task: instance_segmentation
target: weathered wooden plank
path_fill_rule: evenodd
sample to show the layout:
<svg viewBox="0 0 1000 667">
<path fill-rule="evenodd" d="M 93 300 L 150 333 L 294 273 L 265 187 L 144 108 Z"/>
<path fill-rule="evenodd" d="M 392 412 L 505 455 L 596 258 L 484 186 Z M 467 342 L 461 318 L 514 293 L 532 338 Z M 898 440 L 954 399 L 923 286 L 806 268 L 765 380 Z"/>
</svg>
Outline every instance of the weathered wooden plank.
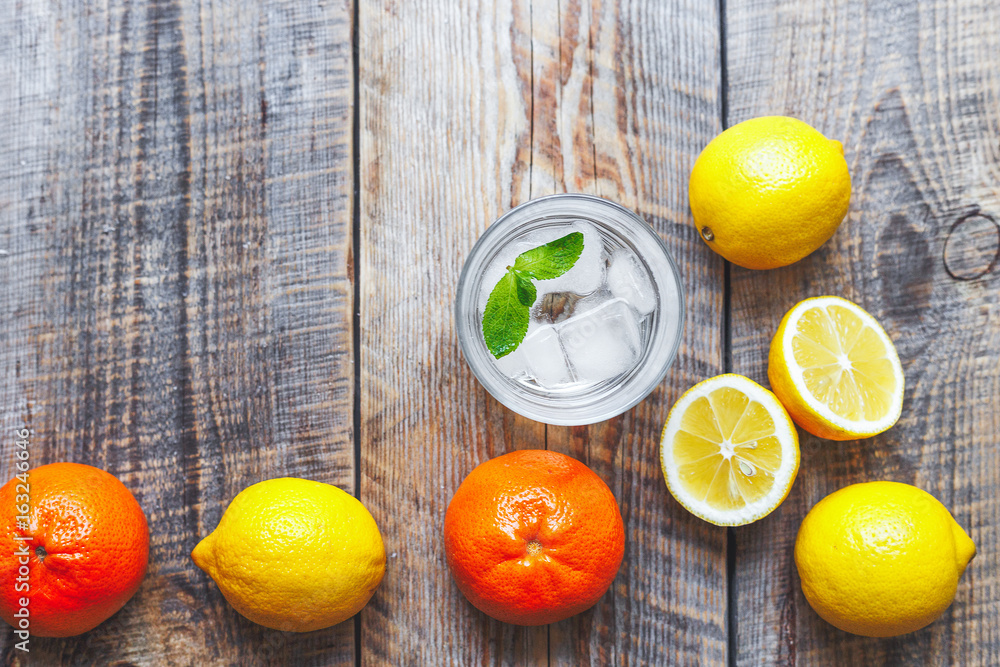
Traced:
<svg viewBox="0 0 1000 667">
<path fill-rule="evenodd" d="M 359 16 L 361 161 L 360 190 L 361 434 L 361 497 L 383 528 L 389 559 L 384 583 L 361 615 L 364 664 L 545 664 L 546 628 L 524 629 L 495 622 L 473 608 L 455 587 L 445 564 L 441 535 L 445 510 L 454 490 L 477 463 L 515 448 L 544 447 L 544 427 L 516 417 L 487 396 L 460 355 L 453 327 L 453 304 L 457 279 L 467 253 L 486 226 L 502 212 L 527 198 L 530 151 L 530 14 L 528 4 L 425 0 L 417 2 L 372 2 L 361 6 Z"/>
<path fill-rule="evenodd" d="M 902 420 L 889 432 L 869 440 L 839 444 L 803 435 L 800 476 L 786 503 L 769 518 L 737 532 L 736 568 L 738 660 L 740 664 L 995 664 L 1000 663 L 1000 576 L 998 416 L 1000 389 L 1000 273 L 996 265 L 1000 166 L 996 138 L 1000 132 L 1000 77 L 994 64 L 1000 51 L 1000 10 L 990 3 L 837 2 L 820 4 L 763 1 L 728 4 L 729 123 L 770 112 L 798 116 L 844 144 L 854 189 L 849 215 L 834 238 L 816 253 L 791 267 L 767 272 L 732 269 L 733 369 L 765 382 L 768 344 L 784 311 L 804 297 L 830 293 L 853 299 L 879 318 L 896 342 L 908 381 Z M 940 498 L 979 545 L 979 553 L 961 581 L 956 601 L 940 620 L 922 631 L 896 639 L 867 639 L 842 633 L 820 620 L 802 597 L 791 554 L 801 517 L 823 496 L 852 482 L 887 479 L 913 483 Z"/>
<path fill-rule="evenodd" d="M 657 441 L 669 405 L 684 387 L 721 367 L 722 263 L 701 245 L 688 224 L 685 189 L 678 186 L 701 145 L 718 130 L 718 19 L 710 6 L 686 15 L 677 5 L 513 3 L 396 4 L 363 8 L 360 15 L 362 140 L 362 498 L 386 527 L 391 558 L 385 584 L 363 615 L 364 662 L 412 661 L 456 664 L 546 662 L 546 630 L 523 630 L 490 621 L 470 607 L 449 580 L 439 538 L 444 509 L 458 483 L 477 462 L 516 447 L 541 447 L 545 430 L 513 418 L 483 392 L 460 357 L 451 321 L 455 282 L 467 251 L 492 218 L 527 198 L 569 189 L 603 194 L 637 210 L 666 237 L 685 271 L 690 313 L 681 356 L 666 385 L 627 416 L 594 428 L 548 429 L 549 445 L 583 459 L 608 481 L 618 497 L 629 526 L 626 563 L 611 592 L 593 612 L 552 627 L 547 652 L 553 663 L 723 662 L 725 654 L 725 533 L 694 520 L 668 497 L 658 466 Z M 693 52 L 697 68 L 684 65 Z"/>
<path fill-rule="evenodd" d="M 585 192 L 609 198 L 636 211 L 664 236 L 685 277 L 687 316 L 683 347 L 665 382 L 637 407 L 618 418 L 589 427 L 547 427 L 547 447 L 581 458 L 606 480 L 616 495 L 626 522 L 626 557 L 613 587 L 592 610 L 551 627 L 549 664 L 724 664 L 726 653 L 726 532 L 692 516 L 671 499 L 663 481 L 658 454 L 659 436 L 670 405 L 689 385 L 721 371 L 723 263 L 696 238 L 689 221 L 685 184 L 690 165 L 704 143 L 719 130 L 719 23 L 715 5 L 683 6 L 679 3 L 577 1 L 568 3 L 535 0 L 532 4 L 533 120 L 531 170 L 531 197 L 565 191 Z"/>
<path fill-rule="evenodd" d="M 4 87 L 0 111 L 14 126 L 0 138 L 0 207 L 5 285 L 0 301 L 5 323 L 0 361 L 9 379 L 0 395 L 4 430 L 31 425 L 33 463 L 72 459 L 106 468 L 130 486 L 150 519 L 150 571 L 138 594 L 119 614 L 81 639 L 32 641 L 32 659 L 45 664 L 352 664 L 355 650 L 352 623 L 305 636 L 264 630 L 239 616 L 188 556 L 197 539 L 212 529 L 235 493 L 255 481 L 282 475 L 304 476 L 353 488 L 351 282 L 351 8 L 348 2 L 198 3 L 155 1 L 142 3 L 8 3 L 0 24 Z M 10 476 L 13 456 L 0 456 L 0 473 Z M 6 661 L 14 658 L 7 633 L 1 634 Z"/>
</svg>

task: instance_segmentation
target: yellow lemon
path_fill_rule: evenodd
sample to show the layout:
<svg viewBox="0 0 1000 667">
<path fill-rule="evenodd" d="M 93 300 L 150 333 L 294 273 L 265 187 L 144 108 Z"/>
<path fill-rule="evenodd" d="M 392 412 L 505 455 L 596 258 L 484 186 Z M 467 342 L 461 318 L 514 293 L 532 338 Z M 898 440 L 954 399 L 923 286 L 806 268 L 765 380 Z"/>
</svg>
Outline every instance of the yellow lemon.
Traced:
<svg viewBox="0 0 1000 667">
<path fill-rule="evenodd" d="M 767 116 L 744 121 L 722 132 L 709 143 L 696 160 L 689 180 L 689 199 L 694 221 L 703 240 L 716 252 L 735 264 L 752 269 L 771 269 L 796 262 L 815 250 L 832 236 L 847 213 L 851 191 L 850 177 L 841 142 L 829 139 L 801 120 L 780 116 Z"/>
<path fill-rule="evenodd" d="M 888 637 L 913 632 L 933 622 L 953 601 L 959 579 L 976 552 L 974 543 L 942 504 L 928 493 L 908 484 L 880 481 L 848 486 L 828 496 L 815 505 L 803 521 L 799 530 L 794 553 L 804 595 L 812 607 L 824 620 L 845 631 L 871 637 Z"/>
<path fill-rule="evenodd" d="M 197 545 L 191 555 L 195 563 L 213 578 L 229 603 L 240 613 L 255 623 L 278 630 L 305 632 L 325 628 L 350 618 L 364 607 L 381 581 L 385 570 L 385 550 L 378 527 L 370 513 L 358 500 L 335 486 L 298 478 L 278 478 L 252 485 L 237 495 L 225 512 L 217 528 Z"/>
<path fill-rule="evenodd" d="M 798 435 L 788 414 L 773 394 L 748 378 L 733 373 L 710 378 L 689 389 L 673 406 L 665 424 L 661 440 L 661 465 L 668 488 L 680 504 L 697 516 L 716 525 L 736 526 L 750 523 L 767 515 L 781 504 L 790 491 L 799 467 Z"/>
<path fill-rule="evenodd" d="M 874 317 L 852 302 L 832 295 L 802 300 L 784 316 L 770 346 L 768 375 L 772 389 L 798 425 L 816 436 L 836 440 L 848 440 L 869 437 L 882 432 L 894 425 L 901 414 L 905 382 L 901 364 L 892 341 Z"/>
</svg>

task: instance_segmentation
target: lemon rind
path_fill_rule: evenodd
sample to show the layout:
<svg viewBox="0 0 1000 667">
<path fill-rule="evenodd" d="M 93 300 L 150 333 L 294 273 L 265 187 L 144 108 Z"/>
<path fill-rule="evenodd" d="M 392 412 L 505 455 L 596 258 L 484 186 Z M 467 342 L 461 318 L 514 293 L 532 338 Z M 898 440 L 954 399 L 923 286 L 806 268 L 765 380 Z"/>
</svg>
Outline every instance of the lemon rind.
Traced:
<svg viewBox="0 0 1000 667">
<path fill-rule="evenodd" d="M 905 379 L 900 361 L 893 342 L 879 322 L 870 314 L 855 303 L 837 296 L 822 296 L 806 299 L 795 305 L 789 313 L 781 343 L 785 364 L 791 381 L 804 403 L 822 419 L 843 432 L 859 436 L 869 436 L 884 432 L 893 426 L 901 415 L 905 384 Z M 792 342 L 797 329 L 798 322 L 806 311 L 818 307 L 827 308 L 830 304 L 848 308 L 879 336 L 886 348 L 892 353 L 885 358 L 889 360 L 899 389 L 893 397 L 892 408 L 883 419 L 874 421 L 868 420 L 848 420 L 833 412 L 829 407 L 815 399 L 805 383 L 803 369 L 795 363 Z"/>
<path fill-rule="evenodd" d="M 773 512 L 786 498 L 795 480 L 799 464 L 798 439 L 794 424 L 775 395 L 750 379 L 736 374 L 725 374 L 702 381 L 684 393 L 671 409 L 661 435 L 660 452 L 661 467 L 668 489 L 676 500 L 686 509 L 703 520 L 722 526 L 737 526 L 749 524 Z M 706 396 L 720 387 L 729 387 L 742 392 L 765 408 L 775 423 L 775 434 L 781 445 L 782 461 L 774 476 L 774 484 L 770 492 L 762 498 L 738 510 L 720 510 L 705 502 L 692 497 L 683 489 L 675 466 L 667 464 L 671 453 L 668 449 L 680 426 L 680 417 L 696 399 Z"/>
</svg>

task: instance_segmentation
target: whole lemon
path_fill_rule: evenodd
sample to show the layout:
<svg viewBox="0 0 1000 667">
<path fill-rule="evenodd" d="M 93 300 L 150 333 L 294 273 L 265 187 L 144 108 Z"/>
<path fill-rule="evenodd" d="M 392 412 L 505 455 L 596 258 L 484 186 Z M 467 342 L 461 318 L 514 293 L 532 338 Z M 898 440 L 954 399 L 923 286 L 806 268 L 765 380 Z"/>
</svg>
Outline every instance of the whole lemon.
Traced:
<svg viewBox="0 0 1000 667">
<path fill-rule="evenodd" d="M 744 121 L 722 132 L 709 143 L 696 160 L 689 180 L 689 199 L 694 221 L 703 240 L 716 252 L 735 264 L 752 269 L 771 269 L 796 262 L 815 250 L 832 236 L 847 213 L 851 191 L 851 182 L 841 142 L 829 139 L 801 120 L 780 116 L 767 116 Z"/>
<path fill-rule="evenodd" d="M 806 600 L 823 619 L 844 631 L 871 637 L 891 637 L 915 631 L 931 623 L 951 604 L 957 589 L 957 582 L 976 552 L 974 543 L 941 503 L 925 491 L 904 483 L 881 481 L 848 486 L 824 498 L 810 510 L 799 529 L 794 555 Z"/>
<path fill-rule="evenodd" d="M 385 550 L 378 527 L 370 513 L 358 500 L 335 486 L 299 478 L 278 478 L 254 484 L 237 495 L 225 512 L 217 528 L 197 545 L 191 555 L 195 563 L 213 578 L 229 603 L 240 613 L 255 623 L 279 630 L 306 632 L 328 627 L 350 618 L 364 607 L 381 581 L 385 570 Z"/>
</svg>

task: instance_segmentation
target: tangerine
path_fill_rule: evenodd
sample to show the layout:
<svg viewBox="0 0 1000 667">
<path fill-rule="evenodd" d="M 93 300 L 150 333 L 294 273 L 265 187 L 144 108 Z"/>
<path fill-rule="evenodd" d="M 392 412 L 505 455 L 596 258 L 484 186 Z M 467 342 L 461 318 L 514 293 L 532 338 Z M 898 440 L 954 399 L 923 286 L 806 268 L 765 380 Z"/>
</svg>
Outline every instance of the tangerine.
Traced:
<svg viewBox="0 0 1000 667">
<path fill-rule="evenodd" d="M 585 464 L 563 454 L 542 450 L 515 451 L 480 464 L 462 482 L 448 506 L 444 523 L 445 556 L 459 589 L 475 607 L 498 620 L 519 625 L 539 625 L 557 622 L 592 607 L 605 592 L 618 572 L 624 553 L 624 526 L 615 498 L 606 484 Z"/>
<path fill-rule="evenodd" d="M 143 511 L 129 490 L 114 476 L 103 470 L 84 464 L 61 462 L 41 466 L 27 472 L 27 483 L 16 477 L 0 488 L 0 521 L 3 527 L 0 550 L 0 617 L 17 629 L 19 620 L 14 614 L 22 609 L 21 598 L 28 598 L 28 630 L 31 635 L 47 637 L 69 637 L 89 631 L 121 609 L 137 590 L 146 572 L 148 556 L 148 525 Z M 26 515 L 18 511 L 18 505 L 23 509 L 25 499 L 28 506 Z M 18 516 L 27 516 L 27 523 L 18 523 Z M 22 565 L 27 567 L 26 582 L 23 574 Z"/>
</svg>

